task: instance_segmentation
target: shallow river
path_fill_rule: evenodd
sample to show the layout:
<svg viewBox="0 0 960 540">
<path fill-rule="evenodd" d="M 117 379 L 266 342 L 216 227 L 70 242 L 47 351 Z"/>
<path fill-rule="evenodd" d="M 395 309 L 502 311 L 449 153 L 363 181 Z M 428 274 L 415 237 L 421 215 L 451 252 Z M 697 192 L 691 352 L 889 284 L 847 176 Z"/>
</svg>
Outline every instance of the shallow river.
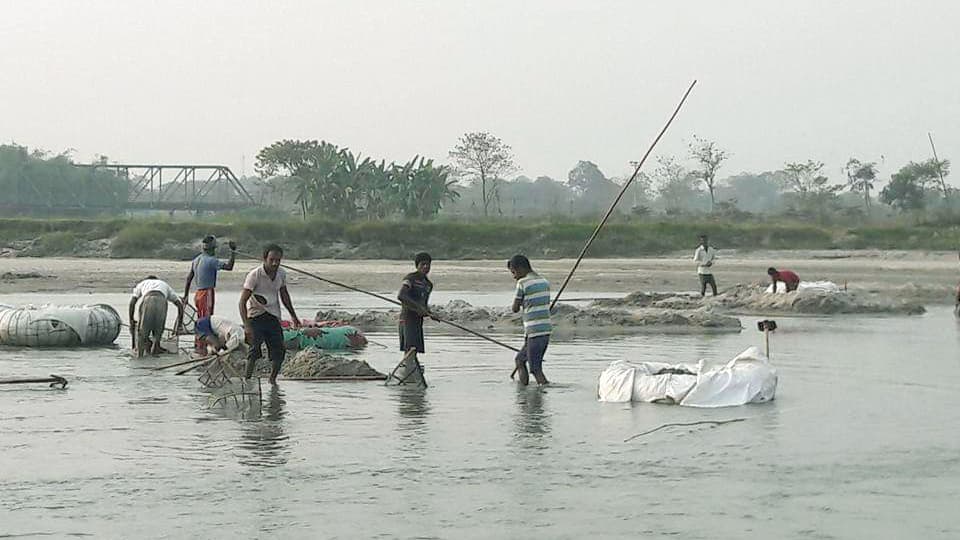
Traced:
<svg viewBox="0 0 960 540">
<path fill-rule="evenodd" d="M 651 335 L 552 342 L 544 371 L 557 384 L 546 389 L 520 388 L 508 380 L 512 356 L 492 344 L 454 334 L 427 334 L 427 390 L 388 388 L 376 383 L 311 383 L 288 381 L 264 390 L 261 415 L 211 407 L 195 378 L 142 369 L 171 359 L 131 361 L 125 331 L 116 349 L 76 350 L 0 349 L 0 377 L 59 374 L 71 380 L 67 390 L 0 386 L 0 537 L 221 538 L 588 538 L 960 538 L 960 329 L 947 308 L 935 308 L 923 317 L 776 318 L 781 328 L 772 338 L 772 357 L 781 377 L 776 402 L 710 411 L 644 404 L 603 404 L 596 401 L 595 379 L 606 364 L 619 358 L 693 362 L 702 357 L 724 362 L 748 346 L 762 342 L 753 317 L 742 317 L 746 330 L 740 335 Z M 102 301 L 126 312 L 125 295 L 20 295 L 0 295 L 0 303 Z M 389 347 L 371 346 L 361 357 L 385 372 L 398 360 L 393 333 L 371 333 L 370 338 Z M 321 305 L 371 306 L 375 303 L 342 294 L 296 300 L 304 317 Z M 667 423 L 746 418 L 720 427 L 671 427 L 624 443 L 626 437 Z M 480 304 L 506 304 L 510 296 L 447 293 Z M 222 295 L 218 312 L 234 317 L 236 296 Z"/>
</svg>

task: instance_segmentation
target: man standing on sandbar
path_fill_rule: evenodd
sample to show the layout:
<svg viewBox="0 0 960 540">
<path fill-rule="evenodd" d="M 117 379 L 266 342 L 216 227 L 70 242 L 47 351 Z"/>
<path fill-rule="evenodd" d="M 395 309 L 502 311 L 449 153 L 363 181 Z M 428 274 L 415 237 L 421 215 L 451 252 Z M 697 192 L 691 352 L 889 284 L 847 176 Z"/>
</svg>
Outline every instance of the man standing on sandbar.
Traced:
<svg viewBox="0 0 960 540">
<path fill-rule="evenodd" d="M 695 251 L 693 259 L 697 264 L 697 272 L 700 284 L 700 294 L 702 298 L 705 296 L 707 285 L 710 285 L 713 297 L 717 295 L 717 285 L 714 277 L 712 273 L 712 267 L 716 257 L 715 249 L 708 244 L 708 237 L 705 233 L 699 236 L 700 244 Z"/>
</svg>

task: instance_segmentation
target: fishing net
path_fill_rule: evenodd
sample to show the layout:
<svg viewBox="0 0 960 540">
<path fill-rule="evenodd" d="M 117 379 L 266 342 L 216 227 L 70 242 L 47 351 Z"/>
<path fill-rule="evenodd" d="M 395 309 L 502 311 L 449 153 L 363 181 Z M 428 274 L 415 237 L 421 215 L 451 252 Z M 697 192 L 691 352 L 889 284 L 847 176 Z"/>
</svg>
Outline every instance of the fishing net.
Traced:
<svg viewBox="0 0 960 540">
<path fill-rule="evenodd" d="M 240 351 L 235 351 L 223 356 L 219 356 L 207 363 L 198 380 L 204 387 L 210 391 L 209 407 L 227 406 L 231 405 L 239 409 L 254 409 L 259 410 L 262 404 L 262 391 L 259 377 L 248 379 L 243 378 L 241 372 L 236 366 L 237 358 L 244 354 Z"/>
<path fill-rule="evenodd" d="M 409 351 L 393 370 L 387 378 L 385 384 L 388 385 L 413 385 L 425 388 L 428 386 L 424 375 L 424 369 L 418 360 L 416 355 L 416 351 Z"/>
</svg>

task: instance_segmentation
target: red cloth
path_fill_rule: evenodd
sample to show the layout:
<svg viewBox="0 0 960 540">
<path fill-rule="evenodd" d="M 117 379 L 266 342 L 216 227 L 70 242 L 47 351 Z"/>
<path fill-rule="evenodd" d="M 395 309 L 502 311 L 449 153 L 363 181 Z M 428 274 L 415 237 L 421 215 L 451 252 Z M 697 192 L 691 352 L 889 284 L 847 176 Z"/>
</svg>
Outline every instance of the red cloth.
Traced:
<svg viewBox="0 0 960 540">
<path fill-rule="evenodd" d="M 776 276 L 777 280 L 786 283 L 799 283 L 800 279 L 797 274 L 789 270 L 779 270 Z"/>
<path fill-rule="evenodd" d="M 301 319 L 301 328 L 327 328 L 348 326 L 348 323 L 344 321 L 332 320 L 325 320 Z M 285 329 L 292 328 L 292 321 L 283 320 L 280 325 Z"/>
<path fill-rule="evenodd" d="M 195 292 L 194 302 L 197 313 L 197 320 L 213 315 L 215 302 L 215 289 L 211 288 L 199 289 Z M 195 349 L 198 351 L 206 351 L 206 346 L 205 341 L 198 333 L 195 338 Z"/>
</svg>

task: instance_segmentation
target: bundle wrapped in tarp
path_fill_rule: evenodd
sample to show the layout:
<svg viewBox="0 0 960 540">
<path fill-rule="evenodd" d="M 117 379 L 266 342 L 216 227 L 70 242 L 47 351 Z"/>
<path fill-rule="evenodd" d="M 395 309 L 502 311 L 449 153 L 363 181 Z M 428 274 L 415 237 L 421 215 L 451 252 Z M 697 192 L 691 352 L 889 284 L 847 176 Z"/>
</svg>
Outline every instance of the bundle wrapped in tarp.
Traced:
<svg viewBox="0 0 960 540">
<path fill-rule="evenodd" d="M 842 290 L 836 283 L 829 281 L 800 281 L 796 290 L 802 292 L 804 291 L 816 293 L 838 293 Z M 787 284 L 778 280 L 776 294 L 787 293 Z M 772 283 L 764 291 L 770 294 L 774 292 Z"/>
<path fill-rule="evenodd" d="M 120 334 L 121 318 L 114 308 L 105 304 L 75 305 L 66 306 L 46 305 L 37 307 L 29 305 L 18 307 L 0 305 L 0 345 L 8 345 L 32 347 L 56 347 L 99 346 L 112 344 Z"/>
<path fill-rule="evenodd" d="M 697 365 L 687 364 L 670 364 L 654 362 L 631 363 L 624 361 L 615 361 L 602 372 L 599 379 L 598 392 L 600 401 L 611 402 L 627 402 L 632 401 L 666 403 L 694 407 L 723 407 L 770 401 L 774 399 L 778 380 L 777 373 L 765 355 L 756 347 L 749 347 L 725 365 L 707 368 L 703 359 Z"/>
</svg>

